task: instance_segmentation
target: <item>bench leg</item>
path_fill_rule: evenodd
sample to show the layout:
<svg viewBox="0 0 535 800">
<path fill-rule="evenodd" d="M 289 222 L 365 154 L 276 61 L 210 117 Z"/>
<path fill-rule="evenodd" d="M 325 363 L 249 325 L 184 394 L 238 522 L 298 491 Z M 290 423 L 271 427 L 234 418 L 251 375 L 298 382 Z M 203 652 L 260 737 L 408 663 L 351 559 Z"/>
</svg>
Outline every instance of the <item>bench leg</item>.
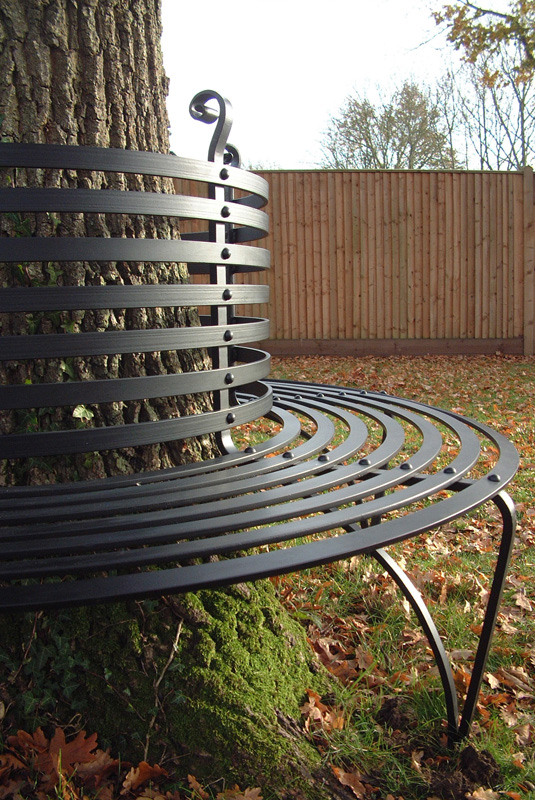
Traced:
<svg viewBox="0 0 535 800">
<path fill-rule="evenodd" d="M 371 553 L 393 579 L 409 602 L 419 621 L 426 635 L 435 658 L 444 690 L 447 716 L 447 726 L 448 743 L 453 743 L 458 735 L 458 706 L 457 697 L 451 665 L 438 631 L 421 594 L 395 560 L 384 549 L 379 549 Z"/>
<path fill-rule="evenodd" d="M 503 529 L 497 561 L 469 686 L 464 704 L 460 724 L 456 691 L 451 666 L 440 636 L 420 593 L 404 572 L 385 550 L 379 549 L 371 553 L 395 581 L 413 609 L 427 637 L 438 667 L 443 687 L 446 702 L 448 743 L 451 745 L 467 736 L 474 714 L 494 631 L 512 550 L 516 525 L 516 515 L 514 503 L 506 492 L 502 491 L 492 499 L 500 511 L 502 517 Z"/>
<path fill-rule="evenodd" d="M 462 739 L 468 734 L 474 713 L 496 623 L 500 603 L 513 546 L 516 527 L 516 512 L 513 499 L 503 490 L 492 499 L 501 513 L 503 524 L 503 531 L 495 570 L 484 619 L 480 638 L 458 732 L 458 739 Z"/>
</svg>

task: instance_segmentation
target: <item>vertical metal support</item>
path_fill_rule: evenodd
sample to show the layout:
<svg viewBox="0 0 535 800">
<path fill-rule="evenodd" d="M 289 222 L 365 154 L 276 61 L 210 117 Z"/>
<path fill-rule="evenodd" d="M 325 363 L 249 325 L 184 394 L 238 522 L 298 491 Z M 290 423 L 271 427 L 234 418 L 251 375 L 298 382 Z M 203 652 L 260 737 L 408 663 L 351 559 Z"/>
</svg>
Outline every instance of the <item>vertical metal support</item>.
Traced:
<svg viewBox="0 0 535 800">
<path fill-rule="evenodd" d="M 231 250 L 226 246 L 232 242 L 232 202 L 234 198 L 233 189 L 225 187 L 224 183 L 229 177 L 227 166 L 239 166 L 240 162 L 238 150 L 227 143 L 232 124 L 232 108 L 230 102 L 214 91 L 204 91 L 197 94 L 190 103 L 190 113 L 193 118 L 211 125 L 217 121 L 217 125 L 209 147 L 208 160 L 221 165 L 220 177 L 222 185 L 209 185 L 209 198 L 217 201 L 220 208 L 220 220 L 209 222 L 209 241 L 217 243 L 221 246 L 221 263 L 212 265 L 210 271 L 210 283 L 221 286 L 221 304 L 211 306 L 211 325 L 225 327 L 225 346 L 210 348 L 213 369 L 227 369 L 227 388 L 214 392 L 213 404 L 215 410 L 229 409 L 236 404 L 235 394 L 231 388 L 234 377 L 231 370 L 233 363 L 231 340 L 233 336 L 231 324 L 234 320 L 234 305 L 229 304 L 227 286 L 233 282 L 233 274 L 225 260 L 230 258 Z M 228 429 L 215 434 L 220 448 L 223 453 L 237 452 Z M 211 100 L 215 100 L 219 106 L 218 112 L 205 105 Z"/>
</svg>

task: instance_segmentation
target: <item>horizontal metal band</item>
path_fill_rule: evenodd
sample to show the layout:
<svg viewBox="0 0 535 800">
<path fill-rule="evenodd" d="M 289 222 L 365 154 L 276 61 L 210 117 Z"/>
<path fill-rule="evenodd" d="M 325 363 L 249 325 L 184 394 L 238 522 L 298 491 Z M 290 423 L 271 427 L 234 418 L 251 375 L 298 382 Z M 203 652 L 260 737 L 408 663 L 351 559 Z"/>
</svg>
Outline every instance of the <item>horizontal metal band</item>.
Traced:
<svg viewBox="0 0 535 800">
<path fill-rule="evenodd" d="M 233 426 L 249 422 L 268 412 L 272 404 L 272 389 L 264 384 L 258 383 L 253 386 L 259 394 L 256 398 L 244 404 L 220 410 L 171 419 L 109 427 L 64 431 L 49 431 L 38 433 L 5 435 L 0 437 L 0 458 L 20 458 L 99 451 L 128 447 L 139 446 L 199 436 L 225 430 Z M 228 420 L 228 415 L 231 410 L 234 417 L 231 425 Z"/>
<path fill-rule="evenodd" d="M 133 286 L 117 285 L 68 287 L 37 287 L 0 289 L 0 313 L 40 311 L 103 309 L 158 307 L 158 308 L 209 305 L 219 305 L 261 303 L 267 302 L 269 298 L 269 287 L 264 285 L 231 284 L 227 285 L 194 285 L 190 284 L 158 285 L 146 285 Z M 230 297 L 224 296 L 225 291 L 230 293 Z"/>
<path fill-rule="evenodd" d="M 227 368 L 175 374 L 103 380 L 75 381 L 51 384 L 30 384 L 6 386 L 0 386 L 0 409 L 6 409 L 52 407 L 59 406 L 74 406 L 80 404 L 91 404 L 185 395 L 240 387 L 267 377 L 270 367 L 270 356 L 265 352 L 251 348 L 236 347 L 234 352 L 236 360 L 248 362 Z M 234 377 L 230 385 L 227 378 L 230 373 Z"/>
<path fill-rule="evenodd" d="M 258 341 L 267 336 L 269 331 L 269 324 L 267 320 L 259 319 L 253 322 L 247 322 L 225 326 L 205 326 L 188 328 L 152 329 L 129 331 L 112 331 L 69 334 L 30 335 L 20 336 L 5 336 L 0 339 L 0 360 L 8 361 L 23 359 L 104 355 L 190 349 L 219 346 L 225 347 L 230 345 Z"/>
<path fill-rule="evenodd" d="M 0 167 L 18 167 L 68 169 L 139 174 L 207 182 L 252 192 L 264 197 L 267 201 L 269 188 L 266 180 L 247 171 L 225 165 L 227 178 L 221 177 L 222 165 L 164 154 L 119 149 L 66 145 L 14 143 L 1 143 L 0 148 Z"/>
<path fill-rule="evenodd" d="M 113 213 L 135 215 L 168 216 L 186 219 L 201 219 L 215 221 L 224 224 L 240 224 L 254 228 L 261 235 L 269 230 L 268 216 L 265 212 L 228 201 L 224 201 L 170 194 L 136 191 L 81 189 L 9 188 L 0 190 L 0 211 L 31 213 L 35 212 L 94 213 Z"/>
<path fill-rule="evenodd" d="M 0 261 L 10 262 L 27 261 L 98 261 L 175 262 L 223 264 L 230 267 L 241 266 L 252 266 L 258 268 L 268 268 L 270 264 L 270 255 L 267 249 L 256 247 L 244 247 L 237 244 L 226 246 L 224 258 L 222 254 L 222 245 L 208 242 L 198 242 L 182 240 L 143 239 L 87 237 L 9 237 L 0 239 Z"/>
</svg>

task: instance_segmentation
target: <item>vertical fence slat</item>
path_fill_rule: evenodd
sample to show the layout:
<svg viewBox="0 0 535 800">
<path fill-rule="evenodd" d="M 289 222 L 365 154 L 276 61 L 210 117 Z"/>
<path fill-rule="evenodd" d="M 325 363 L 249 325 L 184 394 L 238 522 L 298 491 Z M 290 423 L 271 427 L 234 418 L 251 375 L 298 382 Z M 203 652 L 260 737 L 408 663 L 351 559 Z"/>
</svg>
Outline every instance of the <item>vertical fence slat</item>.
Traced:
<svg viewBox="0 0 535 800">
<path fill-rule="evenodd" d="M 535 288 L 534 283 L 535 246 L 533 172 L 522 173 L 373 171 L 262 171 L 271 185 L 270 213 L 273 231 L 264 245 L 272 250 L 271 300 L 268 314 L 272 321 L 272 338 L 286 340 L 410 340 L 499 341 L 524 342 L 525 353 L 534 351 Z M 185 221 L 183 230 L 196 230 L 196 222 Z M 242 277 L 255 283 L 259 277 L 254 273 Z"/>
</svg>

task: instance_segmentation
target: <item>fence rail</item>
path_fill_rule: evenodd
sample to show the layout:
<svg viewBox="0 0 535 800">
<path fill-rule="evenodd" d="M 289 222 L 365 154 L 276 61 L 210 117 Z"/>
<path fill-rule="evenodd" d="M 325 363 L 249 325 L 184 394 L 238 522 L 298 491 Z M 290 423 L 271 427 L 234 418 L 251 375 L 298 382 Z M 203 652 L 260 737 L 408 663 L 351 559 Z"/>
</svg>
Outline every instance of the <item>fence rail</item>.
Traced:
<svg viewBox="0 0 535 800">
<path fill-rule="evenodd" d="M 521 172 L 345 171 L 259 171 L 270 183 L 271 236 L 260 244 L 271 249 L 270 300 L 271 338 L 268 345 L 272 353 L 465 353 L 488 352 L 535 353 L 535 226 L 534 177 L 531 167 Z M 266 280 L 252 273 L 245 280 Z M 246 313 L 259 314 L 259 309 L 248 309 Z"/>
</svg>

